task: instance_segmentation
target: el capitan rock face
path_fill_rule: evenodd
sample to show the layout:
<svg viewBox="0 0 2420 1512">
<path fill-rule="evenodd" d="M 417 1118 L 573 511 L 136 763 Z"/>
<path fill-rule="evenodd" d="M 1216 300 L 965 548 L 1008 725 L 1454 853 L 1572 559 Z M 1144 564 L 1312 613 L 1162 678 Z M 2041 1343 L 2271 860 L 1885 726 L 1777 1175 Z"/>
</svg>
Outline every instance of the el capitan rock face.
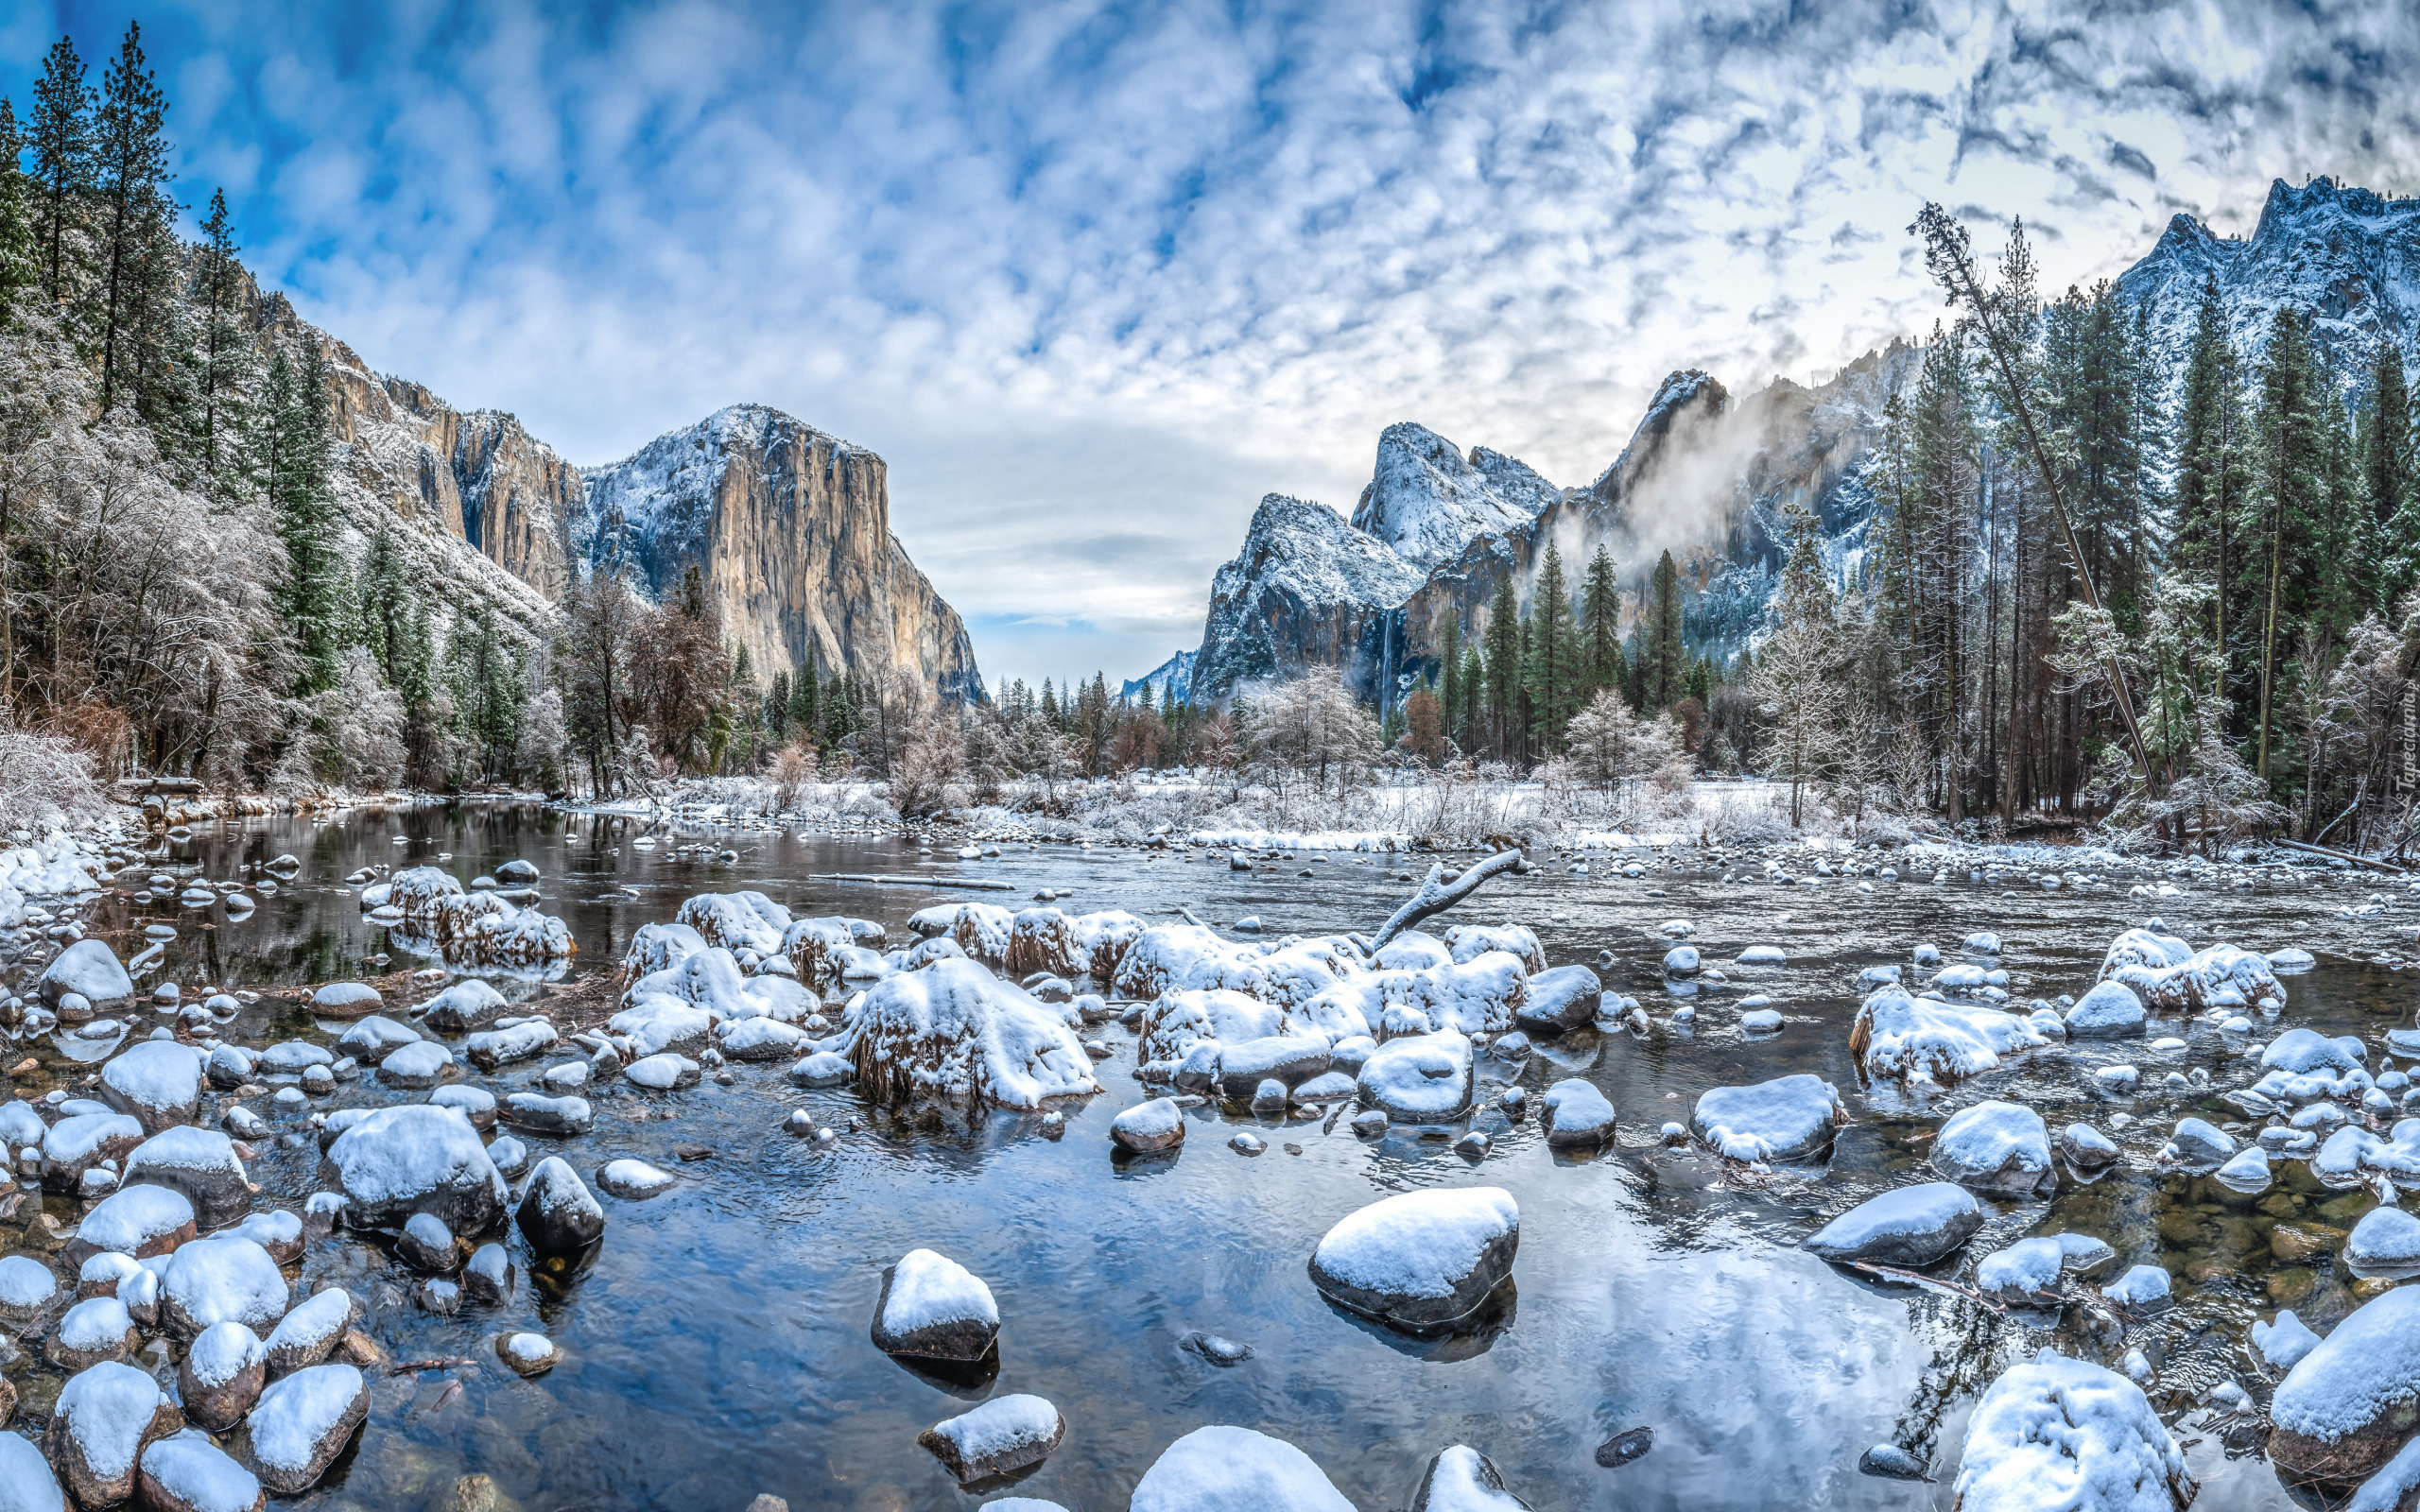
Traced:
<svg viewBox="0 0 2420 1512">
<path fill-rule="evenodd" d="M 948 697 L 972 697 L 977 687 L 974 655 L 964 626 L 890 533 L 886 463 L 881 457 L 762 405 L 728 406 L 698 424 L 659 438 L 623 462 L 586 472 L 584 501 L 568 535 L 572 552 L 590 568 L 629 567 L 658 595 L 676 588 L 688 564 L 700 566 L 730 638 L 748 648 L 755 667 L 779 671 L 801 666 L 811 657 L 827 671 L 893 664 L 908 667 Z"/>
<path fill-rule="evenodd" d="M 885 461 L 764 405 L 738 404 L 658 438 L 620 463 L 585 469 L 567 461 L 505 412 L 456 409 L 421 384 L 375 372 L 345 343 L 302 320 L 283 295 L 248 291 L 251 326 L 262 340 L 317 344 L 326 353 L 340 460 L 337 503 L 353 558 L 383 529 L 390 533 L 415 577 L 436 584 L 458 610 L 487 610 L 499 627 L 533 640 L 549 636 L 548 612 L 579 574 L 597 565 L 624 567 L 653 594 L 676 586 L 691 562 L 702 568 L 729 640 L 747 648 L 760 679 L 802 666 L 811 655 L 825 674 L 902 665 L 947 697 L 977 696 L 980 683 L 965 626 L 890 534 Z"/>
</svg>

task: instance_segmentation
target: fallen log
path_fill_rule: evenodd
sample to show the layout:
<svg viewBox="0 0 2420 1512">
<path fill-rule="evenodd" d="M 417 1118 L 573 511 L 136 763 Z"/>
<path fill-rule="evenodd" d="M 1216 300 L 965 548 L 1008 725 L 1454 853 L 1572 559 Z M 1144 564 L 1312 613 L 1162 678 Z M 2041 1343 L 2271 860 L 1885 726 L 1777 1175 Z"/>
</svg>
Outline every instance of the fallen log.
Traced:
<svg viewBox="0 0 2420 1512">
<path fill-rule="evenodd" d="M 1490 878 L 1520 866 L 1524 857 L 1519 850 L 1505 850 L 1463 870 L 1452 885 L 1444 884 L 1443 864 L 1433 865 L 1419 892 L 1392 917 L 1372 940 L 1371 949 L 1373 954 L 1407 930 L 1445 910 L 1476 892 Z"/>
<path fill-rule="evenodd" d="M 952 879 L 930 876 L 892 876 L 871 874 L 811 874 L 810 880 L 838 882 L 860 885 L 1005 891 L 1016 891 L 1016 885 L 1003 881 L 974 879 Z"/>
<path fill-rule="evenodd" d="M 2394 875 L 2409 875 L 2408 868 L 2382 860 L 2291 840 L 2280 839 L 2273 842 L 2283 849 L 2342 860 L 2349 864 L 2368 868 Z"/>
</svg>

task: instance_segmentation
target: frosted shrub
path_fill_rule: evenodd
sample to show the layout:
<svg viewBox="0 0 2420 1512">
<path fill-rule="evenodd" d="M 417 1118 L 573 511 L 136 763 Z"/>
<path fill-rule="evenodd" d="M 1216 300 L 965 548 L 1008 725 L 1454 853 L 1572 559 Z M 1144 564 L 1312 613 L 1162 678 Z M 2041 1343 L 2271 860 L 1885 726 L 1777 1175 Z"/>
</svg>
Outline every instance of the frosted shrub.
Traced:
<svg viewBox="0 0 2420 1512">
<path fill-rule="evenodd" d="M 0 705 L 0 831 L 95 814 L 104 808 L 104 796 L 93 778 L 93 757 L 64 738 L 20 730 L 7 707 Z"/>
</svg>

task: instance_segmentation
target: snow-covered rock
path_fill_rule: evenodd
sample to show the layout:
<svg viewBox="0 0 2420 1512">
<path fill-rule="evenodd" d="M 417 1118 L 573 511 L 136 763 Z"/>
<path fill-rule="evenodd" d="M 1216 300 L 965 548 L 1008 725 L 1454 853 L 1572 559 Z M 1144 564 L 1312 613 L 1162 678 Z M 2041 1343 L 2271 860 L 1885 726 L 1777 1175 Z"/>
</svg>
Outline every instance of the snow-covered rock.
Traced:
<svg viewBox="0 0 2420 1512">
<path fill-rule="evenodd" d="M 0 1508 L 8 1512 L 67 1512 L 66 1494 L 41 1448 L 15 1434 L 0 1435 Z"/>
<path fill-rule="evenodd" d="M 43 1438 L 43 1451 L 76 1503 L 89 1508 L 112 1506 L 130 1500 L 135 1492 L 138 1460 L 146 1446 L 182 1429 L 182 1415 L 156 1382 L 143 1371 L 124 1364 L 103 1363 L 75 1374 L 60 1390 Z"/>
<path fill-rule="evenodd" d="M 466 1033 L 485 1029 L 506 1005 L 506 1000 L 492 985 L 475 978 L 467 978 L 448 987 L 423 1004 L 418 1010 L 427 1026 L 442 1033 Z"/>
<path fill-rule="evenodd" d="M 1701 1095 L 1691 1119 L 1691 1132 L 1729 1159 L 1749 1161 L 1802 1159 L 1830 1146 L 1837 1127 L 1847 1121 L 1847 1112 L 1836 1087 L 1810 1074 L 1797 1074 L 1745 1087 L 1717 1087 Z"/>
<path fill-rule="evenodd" d="M 958 1362 L 977 1362 L 991 1353 L 999 1329 L 999 1314 L 990 1287 L 962 1265 L 929 1249 L 909 1250 L 887 1274 L 871 1332 L 876 1347 L 893 1355 Z"/>
<path fill-rule="evenodd" d="M 2217 1005 L 2283 1005 L 2286 993 L 2265 956 L 2221 943 L 2167 965 L 2115 961 L 2118 950 L 2113 945 L 2112 959 L 2104 963 L 2102 979 L 2115 979 L 2131 988 L 2151 1011 L 2198 1013 Z"/>
<path fill-rule="evenodd" d="M 1585 1026 L 1595 1020 L 1602 1000 L 1602 985 L 1595 971 L 1583 965 L 1569 965 L 1531 975 L 1513 1019 L 1519 1027 L 1532 1034 L 1552 1035 Z"/>
<path fill-rule="evenodd" d="M 1400 1123 L 1449 1123 L 1461 1117 L 1471 1107 L 1474 1073 L 1470 1042 L 1463 1035 L 1448 1032 L 1393 1040 L 1378 1047 L 1363 1064 L 1356 1079 L 1362 1104 Z"/>
<path fill-rule="evenodd" d="M 357 1367 L 343 1364 L 327 1364 L 302 1369 L 267 1386 L 247 1420 L 243 1439 L 248 1458 L 263 1486 L 277 1495 L 298 1495 L 317 1483 L 367 1418 L 370 1404 L 369 1385 Z"/>
<path fill-rule="evenodd" d="M 2356 1309 L 2294 1366 L 2272 1397 L 2270 1455 L 2281 1473 L 2295 1478 L 2346 1486 L 2367 1478 L 2400 1449 L 2420 1420 L 2420 1289 L 2396 1287 Z"/>
<path fill-rule="evenodd" d="M 534 1378 L 549 1372 L 562 1359 L 562 1351 L 555 1342 L 543 1334 L 527 1332 L 517 1332 L 498 1335 L 495 1340 L 495 1352 L 500 1362 L 523 1378 Z"/>
<path fill-rule="evenodd" d="M 253 1474 L 217 1447 L 207 1434 L 189 1428 L 149 1444 L 141 1454 L 138 1476 L 140 1505 L 157 1512 L 258 1512 L 265 1503 L 263 1489 Z"/>
<path fill-rule="evenodd" d="M 2168 1271 L 2156 1265 L 2136 1264 L 2103 1289 L 2103 1297 L 2123 1309 L 2135 1313 L 2145 1313 L 2165 1307 L 2171 1298 L 2171 1285 Z"/>
<path fill-rule="evenodd" d="M 97 1007 L 131 998 L 134 988 L 130 975 L 109 946 L 97 938 L 85 938 L 70 944 L 45 967 L 37 984 L 37 993 L 46 1005 L 56 1007 L 62 996 L 73 992 Z"/>
<path fill-rule="evenodd" d="M 902 1100 L 922 1094 L 968 1099 L 1016 1108 L 1040 1109 L 1049 1099 L 1098 1092 L 1092 1061 L 1062 1017 L 1015 985 L 1000 980 L 971 961 L 952 960 L 885 979 L 867 991 L 850 1024 L 859 1085 L 878 1096 Z"/>
<path fill-rule="evenodd" d="M 2252 1347 L 2273 1369 L 2289 1371 L 2321 1343 L 2321 1336 L 2302 1322 L 2292 1309 L 2279 1310 L 2273 1323 L 2256 1320 L 2249 1331 Z"/>
<path fill-rule="evenodd" d="M 2400 1209 L 2383 1206 L 2371 1210 L 2355 1224 L 2343 1246 L 2343 1259 L 2358 1276 L 2406 1279 L 2420 1274 L 2420 1218 Z"/>
<path fill-rule="evenodd" d="M 2172 1132 L 2169 1147 L 2176 1160 L 2190 1167 L 2212 1167 L 2221 1163 L 2237 1152 L 2234 1141 L 2222 1131 L 2202 1119 L 2189 1117 L 2179 1121 Z"/>
<path fill-rule="evenodd" d="M 1999 1066 L 2001 1056 L 2047 1044 L 2049 1040 L 2025 1020 L 1992 1007 L 1969 1006 L 1914 998 L 1895 984 L 1881 987 L 1865 999 L 1852 1025 L 1850 1046 L 1871 1078 L 1927 1081 L 1945 1086 Z"/>
<path fill-rule="evenodd" d="M 105 1161 L 122 1161 L 144 1141 L 145 1128 L 134 1116 L 99 1110 L 99 1105 L 88 1104 L 95 1111 L 71 1113 L 48 1127 L 42 1143 L 43 1182 L 46 1191 L 70 1194 L 79 1190 L 84 1174 Z"/>
<path fill-rule="evenodd" d="M 257 1332 L 274 1324 L 287 1308 L 287 1289 L 276 1262 L 258 1243 L 233 1233 L 219 1233 L 188 1242 L 176 1250 L 162 1274 L 160 1313 L 163 1326 L 181 1338 L 191 1338 L 218 1322 L 236 1321 Z"/>
<path fill-rule="evenodd" d="M 78 1301 L 65 1313 L 54 1328 L 44 1350 L 48 1363 L 71 1374 L 105 1361 L 127 1362 L 141 1342 L 141 1333 L 124 1302 L 116 1297 L 100 1297 Z"/>
<path fill-rule="evenodd" d="M 624 1075 L 631 1084 L 653 1091 L 667 1091 L 697 1085 L 701 1075 L 700 1064 L 685 1057 L 666 1052 L 643 1057 L 625 1067 Z"/>
<path fill-rule="evenodd" d="M 202 1080 L 202 1053 L 193 1047 L 171 1040 L 143 1040 L 125 1050 L 102 1067 L 99 1095 L 112 1108 L 138 1119 L 147 1133 L 154 1134 L 173 1125 L 190 1123 L 197 1113 Z"/>
<path fill-rule="evenodd" d="M 1913 1267 L 1927 1265 L 1954 1249 L 1982 1226 L 1982 1214 L 1972 1193 L 1955 1183 L 1944 1181 L 1916 1184 L 1879 1194 L 1841 1214 L 1802 1244 L 1820 1258 L 1841 1263 L 1862 1261 Z"/>
<path fill-rule="evenodd" d="M 1614 1106 L 1596 1086 L 1581 1078 L 1566 1078 L 1551 1084 L 1541 1100 L 1541 1128 L 1550 1147 L 1597 1147 L 1611 1143 L 1616 1136 L 1616 1113 Z"/>
<path fill-rule="evenodd" d="M 1025 1394 L 1009 1394 L 990 1399 L 972 1410 L 936 1424 L 920 1434 L 917 1442 L 933 1452 L 959 1482 L 967 1483 L 1012 1473 L 1039 1463 L 1059 1446 L 1065 1434 L 1065 1421 L 1054 1405 L 1041 1397 Z"/>
<path fill-rule="evenodd" d="M 342 1131 L 326 1149 L 321 1170 L 321 1182 L 348 1197 L 347 1221 L 361 1228 L 399 1228 L 414 1212 L 430 1212 L 456 1234 L 484 1234 L 501 1221 L 509 1192 L 469 1121 L 454 1109 L 426 1104 L 408 1104 L 375 1109 Z"/>
<path fill-rule="evenodd" d="M 600 1240 L 606 1225 L 604 1210 L 570 1165 L 561 1158 L 550 1156 L 536 1164 L 517 1211 L 518 1226 L 533 1249 L 541 1258 L 579 1254 Z"/>
<path fill-rule="evenodd" d="M 471 1034 L 464 1042 L 464 1055 L 471 1064 L 483 1071 L 493 1071 L 499 1066 L 537 1057 L 558 1041 L 558 1033 L 551 1023 L 542 1019 L 527 1019 L 508 1028 L 483 1030 Z"/>
<path fill-rule="evenodd" d="M 1147 1002 L 1172 991 L 1226 988 L 1281 1009 L 1302 1005 L 1340 982 L 1363 973 L 1356 956 L 1326 939 L 1231 942 L 1203 927 L 1168 924 L 1145 930 L 1123 954 L 1110 984 L 1115 996 Z"/>
<path fill-rule="evenodd" d="M 2104 979 L 2086 991 L 2063 1017 L 2069 1039 L 2105 1039 L 2142 1035 L 2148 1013 L 2139 996 L 2121 981 Z"/>
<path fill-rule="evenodd" d="M 1954 1494 L 1961 1512 L 2040 1512 L 2048 1507 L 2081 1512 L 2183 1512 L 2196 1491 L 2181 1452 L 2137 1385 L 2102 1366 L 2044 1349 L 2032 1361 L 2007 1369 L 1983 1395 L 1970 1418 Z"/>
<path fill-rule="evenodd" d="M 1394 1325 L 1417 1330 L 1446 1326 L 1473 1313 L 1512 1270 L 1520 1237 L 1518 1209 L 1511 1194 L 1498 1187 L 1407 1192 L 1370 1204 L 1335 1225 L 1318 1245 L 1309 1265 L 1312 1281 L 1324 1296 L 1352 1311 Z"/>
<path fill-rule="evenodd" d="M 355 1302 L 343 1287 L 330 1286 L 291 1309 L 262 1342 L 268 1376 L 273 1380 L 325 1362 L 353 1321 Z M 414 1218 L 414 1224 L 435 1223 L 424 1213 Z"/>
<path fill-rule="evenodd" d="M 1352 1505 L 1306 1454 L 1293 1445 L 1249 1429 L 1219 1425 L 1194 1430 L 1172 1443 L 1143 1474 L 1131 1496 L 1129 1512 L 1354 1512 Z"/>
<path fill-rule="evenodd" d="M 2041 1116 L 2029 1108 L 1990 1099 L 1956 1112 L 1939 1128 L 1929 1161 L 1947 1179 L 1985 1192 L 2029 1194 L 2051 1178 L 2051 1155 L 2047 1128 Z"/>
<path fill-rule="evenodd" d="M 378 1061 L 378 1073 L 382 1083 L 401 1089 L 423 1089 L 434 1087 L 451 1064 L 451 1057 L 443 1045 L 431 1040 L 416 1040 L 392 1050 Z"/>
<path fill-rule="evenodd" d="M 621 1158 L 607 1162 L 597 1173 L 597 1184 L 609 1194 L 627 1200 L 644 1200 L 661 1194 L 677 1183 L 669 1173 L 644 1161 L 630 1158 Z"/>
<path fill-rule="evenodd" d="M 1111 1122 L 1110 1136 L 1119 1150 L 1132 1155 L 1157 1154 L 1181 1146 L 1185 1134 L 1184 1120 L 1175 1100 L 1160 1097 L 1123 1110 Z"/>
<path fill-rule="evenodd" d="M 1409 1512 L 1529 1512 L 1529 1503 L 1506 1489 L 1500 1473 L 1488 1458 L 1467 1445 L 1453 1445 L 1432 1457 L 1413 1499 Z"/>
<path fill-rule="evenodd" d="M 79 1265 L 94 1253 L 106 1250 L 139 1258 L 169 1254 L 197 1235 L 197 1211 L 185 1194 L 158 1184 L 126 1183 L 88 1210 L 65 1253 L 70 1262 Z"/>
<path fill-rule="evenodd" d="M 251 1329 L 232 1320 L 212 1325 L 195 1337 L 179 1367 L 179 1394 L 187 1422 L 214 1433 L 227 1432 L 250 1411 L 267 1382 L 267 1353 L 264 1344 Z"/>
</svg>

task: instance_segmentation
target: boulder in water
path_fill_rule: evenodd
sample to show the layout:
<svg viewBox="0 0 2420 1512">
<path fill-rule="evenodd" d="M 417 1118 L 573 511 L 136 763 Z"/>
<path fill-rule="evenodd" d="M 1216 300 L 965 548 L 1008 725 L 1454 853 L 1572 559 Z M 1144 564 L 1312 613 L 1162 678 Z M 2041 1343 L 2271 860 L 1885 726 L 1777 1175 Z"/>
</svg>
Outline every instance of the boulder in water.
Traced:
<svg viewBox="0 0 2420 1512">
<path fill-rule="evenodd" d="M 2099 1365 L 2064 1357 L 2046 1348 L 2032 1361 L 2008 1369 L 1985 1392 L 1970 1418 L 1953 1498 L 1962 1512 L 2032 1512 L 2051 1506 L 2100 1512 L 2183 1512 L 2196 1492 L 2182 1452 L 2136 1384 Z"/>
<path fill-rule="evenodd" d="M 1839 1216 L 1803 1243 L 1803 1246 L 1823 1259 L 1842 1264 L 1862 1261 L 1910 1267 L 1927 1266 L 1957 1247 L 1982 1226 L 1982 1214 L 1972 1194 L 1958 1183 L 1940 1181 L 1906 1186 L 1867 1200 Z"/>
<path fill-rule="evenodd" d="M 920 1434 L 917 1442 L 933 1452 L 961 1484 L 1010 1474 L 1040 1463 L 1060 1445 L 1065 1434 L 1064 1420 L 1054 1405 L 1040 1396 L 1011 1394 L 993 1398 L 966 1413 L 942 1421 Z"/>
<path fill-rule="evenodd" d="M 1354 1512 L 1351 1504 L 1310 1458 L 1295 1446 L 1248 1429 L 1221 1425 L 1200 1428 L 1174 1441 L 1145 1472 L 1132 1494 L 1129 1512 Z"/>
<path fill-rule="evenodd" d="M 886 1275 L 873 1328 L 873 1340 L 885 1353 L 963 1364 L 978 1361 L 992 1353 L 999 1328 L 999 1314 L 989 1286 L 963 1266 L 927 1248 L 910 1249 Z"/>
<path fill-rule="evenodd" d="M 1937 1132 L 1930 1159 L 1932 1166 L 1946 1178 L 1979 1191 L 2014 1194 L 2029 1194 L 2053 1177 L 2048 1129 L 2038 1112 L 2014 1104 L 1989 1099 L 1954 1113 Z"/>
<path fill-rule="evenodd" d="M 1511 1194 L 1499 1187 L 1406 1192 L 1365 1206 L 1334 1226 L 1321 1241 L 1310 1261 L 1311 1281 L 1325 1296 L 1346 1309 L 1392 1325 L 1418 1331 L 1447 1326 L 1472 1314 L 1511 1273 L 1519 1242 L 1518 1208 Z"/>
</svg>

